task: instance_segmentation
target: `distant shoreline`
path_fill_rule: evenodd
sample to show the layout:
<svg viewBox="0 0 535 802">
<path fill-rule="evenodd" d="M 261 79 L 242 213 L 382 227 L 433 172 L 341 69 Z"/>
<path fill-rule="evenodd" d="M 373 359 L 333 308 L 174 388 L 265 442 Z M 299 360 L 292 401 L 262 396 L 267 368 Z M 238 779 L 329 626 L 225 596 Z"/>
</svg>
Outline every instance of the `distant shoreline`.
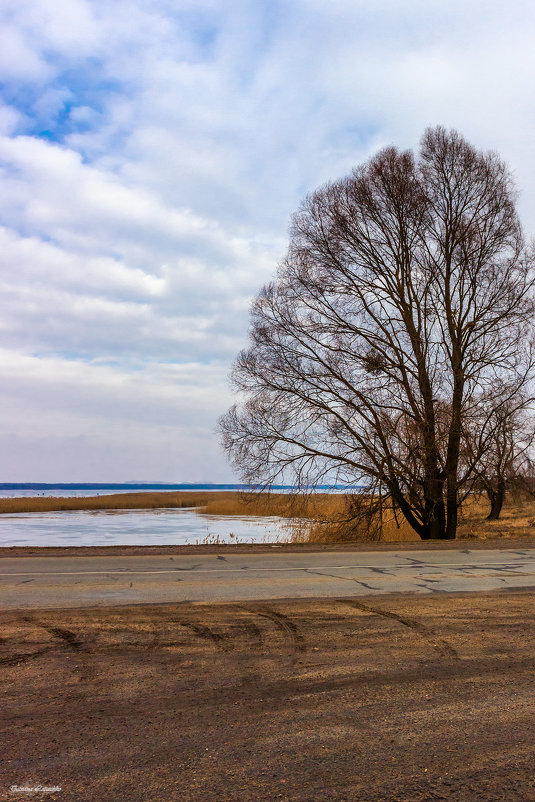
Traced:
<svg viewBox="0 0 535 802">
<path fill-rule="evenodd" d="M 75 491 L 88 490 L 118 490 L 129 492 L 137 490 L 142 491 L 160 490 L 166 491 L 259 491 L 264 488 L 259 485 L 232 483 L 223 484 L 211 483 L 136 483 L 132 482 L 122 483 L 35 483 L 31 482 L 17 483 L 0 482 L 0 491 L 19 490 L 36 490 L 51 491 L 57 489 L 62 489 Z M 307 489 L 320 491 L 339 490 L 337 491 L 358 490 L 360 486 L 326 485 L 309 485 Z M 271 491 L 298 491 L 298 486 L 280 484 L 271 486 Z"/>
<path fill-rule="evenodd" d="M 24 482 L 0 482 L 0 491 L 19 490 L 36 490 L 51 491 L 56 489 L 77 491 L 86 490 L 104 491 L 109 490 L 133 491 L 137 490 L 146 491 L 156 490 L 173 491 L 204 490 L 246 490 L 255 489 L 254 485 L 240 484 L 189 483 L 167 483 L 133 482 L 119 483 L 115 482 L 107 483 L 97 482 L 75 483 L 62 482 L 54 483 Z M 281 485 L 274 489 L 290 489 L 290 486 Z"/>
<path fill-rule="evenodd" d="M 207 498 L 213 499 L 221 494 L 248 495 L 256 496 L 260 493 L 273 496 L 282 495 L 286 496 L 307 494 L 322 495 L 336 495 L 361 492 L 362 488 L 355 486 L 321 485 L 300 489 L 291 485 L 272 485 L 268 492 L 264 487 L 245 484 L 192 484 L 106 483 L 28 483 L 0 483 L 0 504 L 9 499 L 25 499 L 29 501 L 35 499 L 62 498 L 96 499 L 100 497 L 131 498 L 138 496 L 147 499 L 156 494 L 163 497 L 187 494 L 195 496 L 201 494 Z M 35 510 L 70 509 L 110 509 L 107 504 L 95 506 L 43 507 L 36 506 Z M 117 501 L 117 508 L 124 509 L 126 503 Z M 20 511 L 32 511 L 34 507 L 23 507 Z M 139 508 L 146 505 L 136 503 L 133 508 Z M 149 508 L 157 505 L 147 501 Z M 16 511 L 8 505 L 6 511 Z"/>
</svg>

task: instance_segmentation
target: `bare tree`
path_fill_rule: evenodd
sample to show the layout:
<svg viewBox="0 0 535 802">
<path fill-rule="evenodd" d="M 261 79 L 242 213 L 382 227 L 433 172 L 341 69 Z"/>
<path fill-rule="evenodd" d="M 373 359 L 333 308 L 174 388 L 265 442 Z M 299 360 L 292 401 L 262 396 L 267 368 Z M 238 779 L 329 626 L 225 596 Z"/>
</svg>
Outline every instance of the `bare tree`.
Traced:
<svg viewBox="0 0 535 802">
<path fill-rule="evenodd" d="M 471 436 L 466 436 L 465 446 L 471 457 L 476 453 L 478 454 L 473 475 L 473 488 L 484 491 L 491 505 L 487 520 L 499 520 L 507 492 L 526 492 L 533 493 L 533 476 L 534 472 L 533 449 L 535 442 L 535 421 L 531 408 L 533 399 L 521 391 L 511 395 L 506 392 L 500 401 L 493 397 L 491 407 L 487 413 L 488 423 L 484 426 L 478 426 Z M 485 447 L 481 448 L 479 441 L 480 431 L 485 431 Z"/>
<path fill-rule="evenodd" d="M 282 477 L 303 487 L 326 480 L 349 486 L 361 483 L 385 487 L 394 505 L 422 538 L 455 538 L 461 488 L 471 474 L 460 476 L 459 466 L 464 418 L 478 417 L 481 400 L 497 382 L 522 386 L 531 369 L 530 330 L 533 309 L 531 264 L 515 209 L 515 193 L 507 169 L 494 153 L 479 153 L 457 133 L 439 127 L 425 132 L 418 156 L 388 147 L 344 179 L 325 185 L 306 199 L 292 221 L 289 250 L 273 282 L 263 288 L 252 308 L 251 346 L 237 357 L 232 376 L 240 400 L 220 421 L 224 446 L 244 479 L 269 485 Z"/>
</svg>

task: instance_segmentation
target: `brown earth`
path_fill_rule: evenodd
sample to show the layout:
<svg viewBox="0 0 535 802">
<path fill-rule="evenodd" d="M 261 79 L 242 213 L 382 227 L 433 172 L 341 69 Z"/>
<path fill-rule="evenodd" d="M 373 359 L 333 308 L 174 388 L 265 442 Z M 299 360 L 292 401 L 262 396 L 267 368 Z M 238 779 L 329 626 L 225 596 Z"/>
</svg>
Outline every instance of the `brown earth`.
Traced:
<svg viewBox="0 0 535 802">
<path fill-rule="evenodd" d="M 61 786 L 61 793 L 31 796 L 36 799 L 140 802 L 254 800 L 401 800 L 405 802 L 435 800 L 535 800 L 535 609 L 533 593 L 508 593 L 290 601 L 218 605 L 167 605 L 124 608 L 2 613 L 0 652 L 1 736 L 0 799 L 27 798 L 9 791 L 11 785 Z"/>
<path fill-rule="evenodd" d="M 517 536 L 486 539 L 442 541 L 438 540 L 428 541 L 417 540 L 396 542 L 372 542 L 368 541 L 339 543 L 295 543 L 273 544 L 258 543 L 248 544 L 216 544 L 137 546 L 72 546 L 66 547 L 20 546 L 0 547 L 0 558 L 11 557 L 29 557 L 33 556 L 46 557 L 164 555 L 223 554 L 236 554 L 269 553 L 275 550 L 291 553 L 317 552 L 405 551 L 481 550 L 506 550 L 535 548 L 534 536 L 524 537 Z"/>
</svg>

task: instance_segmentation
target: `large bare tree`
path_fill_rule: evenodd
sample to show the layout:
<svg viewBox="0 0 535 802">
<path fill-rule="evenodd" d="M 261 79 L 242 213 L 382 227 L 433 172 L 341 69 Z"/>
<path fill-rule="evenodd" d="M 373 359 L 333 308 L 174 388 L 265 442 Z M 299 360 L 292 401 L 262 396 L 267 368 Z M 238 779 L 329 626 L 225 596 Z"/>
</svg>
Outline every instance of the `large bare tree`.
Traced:
<svg viewBox="0 0 535 802">
<path fill-rule="evenodd" d="M 251 345 L 238 356 L 232 374 L 239 401 L 220 421 L 224 446 L 244 479 L 267 485 L 283 478 L 304 487 L 322 481 L 383 488 L 421 538 L 455 538 L 461 491 L 479 457 L 460 469 L 464 420 L 478 417 L 482 397 L 486 403 L 494 385 L 524 386 L 531 368 L 532 268 L 515 208 L 515 192 L 507 169 L 495 154 L 478 152 L 459 133 L 438 128 L 426 130 L 418 155 L 388 147 L 344 179 L 325 185 L 306 199 L 292 221 L 289 250 L 274 281 L 262 289 L 252 308 Z"/>
</svg>

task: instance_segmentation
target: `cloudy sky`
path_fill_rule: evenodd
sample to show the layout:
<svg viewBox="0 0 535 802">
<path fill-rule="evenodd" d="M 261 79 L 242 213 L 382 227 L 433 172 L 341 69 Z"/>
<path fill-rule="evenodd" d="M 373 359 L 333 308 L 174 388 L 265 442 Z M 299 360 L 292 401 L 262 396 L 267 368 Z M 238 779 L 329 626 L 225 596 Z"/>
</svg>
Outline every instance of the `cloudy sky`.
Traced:
<svg viewBox="0 0 535 802">
<path fill-rule="evenodd" d="M 477 147 L 497 149 L 511 165 L 521 192 L 519 207 L 527 233 L 535 233 L 535 5 L 517 0 L 405 0 L 113 0 L 3 0 L 1 5 L 0 206 L 0 481 L 233 481 L 215 434 L 216 420 L 232 401 L 226 378 L 234 355 L 246 344 L 249 301 L 274 270 L 286 247 L 289 216 L 306 193 L 330 178 L 337 178 L 385 144 L 414 147 L 427 124 L 458 127 Z"/>
</svg>

